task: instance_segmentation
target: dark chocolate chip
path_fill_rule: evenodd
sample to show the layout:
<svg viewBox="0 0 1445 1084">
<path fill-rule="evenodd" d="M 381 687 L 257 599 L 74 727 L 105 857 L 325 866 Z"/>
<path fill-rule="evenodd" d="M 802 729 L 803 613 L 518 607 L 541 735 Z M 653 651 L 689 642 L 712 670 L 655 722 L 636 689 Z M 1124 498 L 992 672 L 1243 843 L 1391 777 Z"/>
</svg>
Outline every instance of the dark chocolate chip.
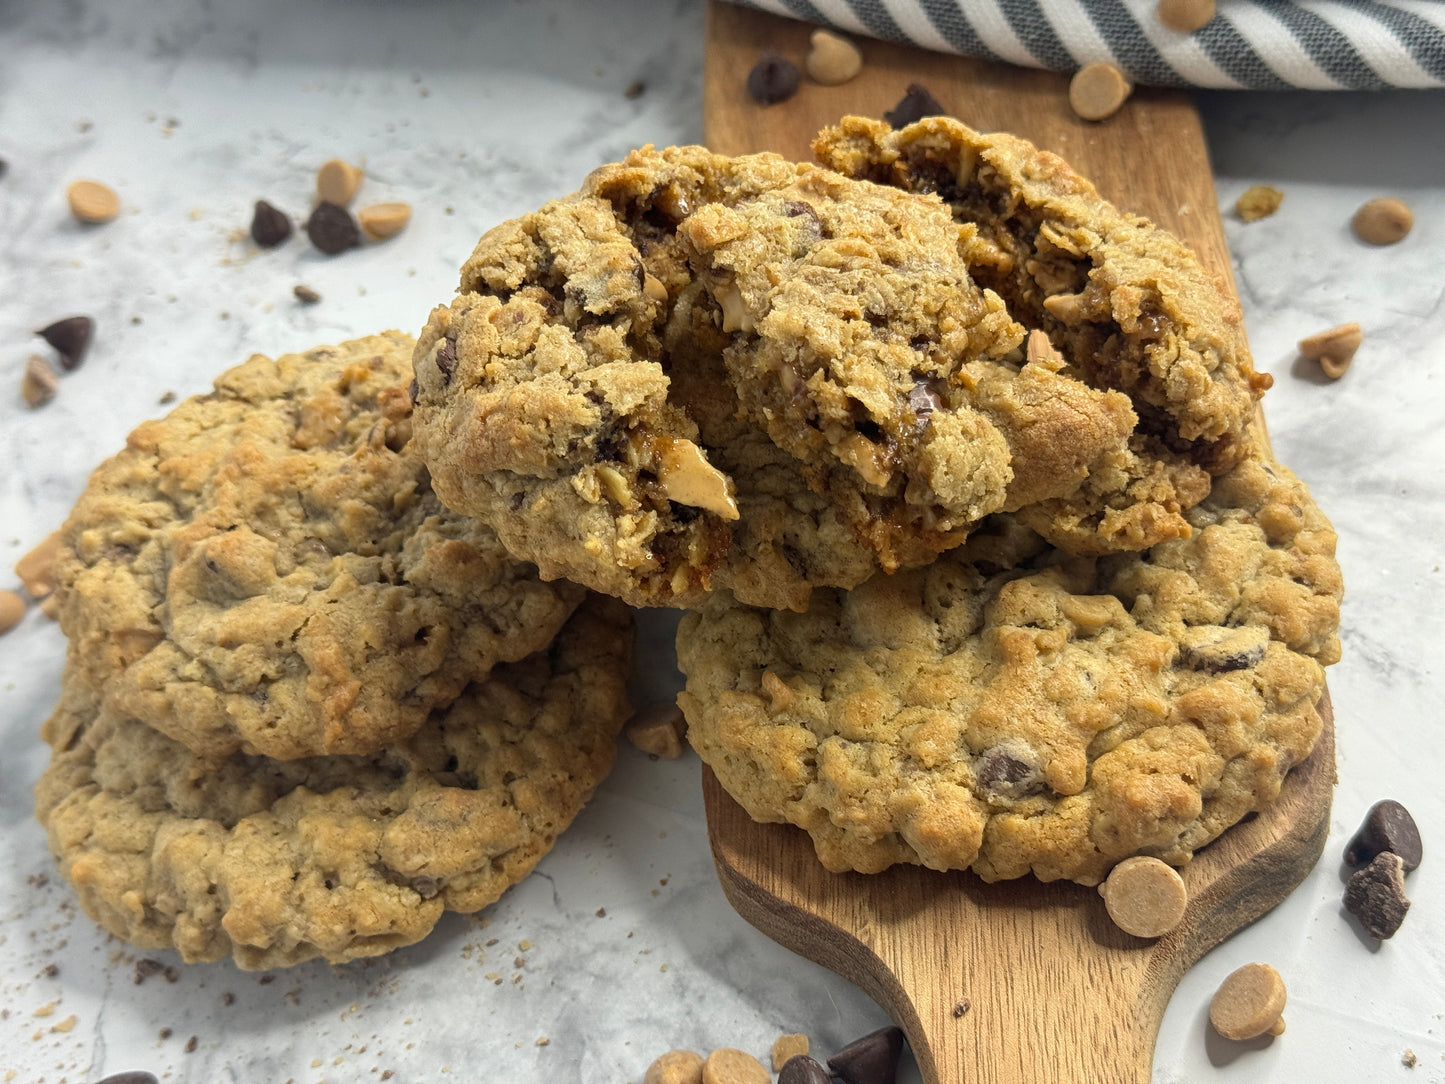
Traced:
<svg viewBox="0 0 1445 1084">
<path fill-rule="evenodd" d="M 335 255 L 360 244 L 360 231 L 355 219 L 345 207 L 323 200 L 317 206 L 306 223 L 307 235 L 315 246 L 325 254 Z"/>
<path fill-rule="evenodd" d="M 455 343 L 449 339 L 443 339 L 436 351 L 435 358 L 435 364 L 442 375 L 445 383 L 449 384 L 457 367 L 456 348 Z"/>
<path fill-rule="evenodd" d="M 926 87 L 918 83 L 912 83 L 908 87 L 904 96 L 893 109 L 883 114 L 883 118 L 893 129 L 901 128 L 925 117 L 947 115 L 947 110 L 937 100 Z"/>
<path fill-rule="evenodd" d="M 293 289 L 293 294 L 299 303 L 310 305 L 319 303 L 322 299 L 320 294 L 304 284 L 298 284 Z"/>
<path fill-rule="evenodd" d="M 760 57 L 747 77 L 747 90 L 754 100 L 763 105 L 777 104 L 790 98 L 797 92 L 801 79 L 800 71 L 795 64 L 775 54 L 767 53 Z"/>
<path fill-rule="evenodd" d="M 110 1075 L 97 1082 L 97 1084 L 159 1084 L 157 1077 L 151 1073 L 143 1071 L 125 1071 Z"/>
<path fill-rule="evenodd" d="M 831 1076 L 821 1064 L 806 1054 L 799 1054 L 791 1057 L 784 1064 L 779 1074 L 777 1084 L 831 1084 Z"/>
<path fill-rule="evenodd" d="M 264 200 L 259 200 L 255 203 L 250 230 L 251 236 L 258 245 L 264 248 L 275 247 L 289 238 L 293 229 L 291 221 L 287 215 Z"/>
<path fill-rule="evenodd" d="M 419 381 L 414 377 L 409 383 L 408 390 L 409 398 L 412 404 L 415 405 L 419 396 Z"/>
<path fill-rule="evenodd" d="M 1258 665 L 1263 660 L 1270 638 L 1269 630 L 1262 626 L 1244 626 L 1236 628 L 1221 626 L 1196 626 L 1186 630 L 1180 645 L 1179 662 L 1189 669 L 1210 673 L 1222 673 L 1245 669 Z"/>
<path fill-rule="evenodd" d="M 1021 743 L 1015 742 L 993 747 L 981 753 L 975 765 L 975 777 L 979 785 L 989 796 L 1019 799 L 1041 790 L 1043 785 L 1042 774 L 1038 765 L 1024 759 L 1026 747 Z"/>
<path fill-rule="evenodd" d="M 901 1053 L 904 1037 L 900 1028 L 890 1026 L 871 1033 L 847 1045 L 827 1060 L 828 1069 L 847 1084 L 895 1084 L 898 1060 Z"/>
<path fill-rule="evenodd" d="M 1415 870 L 1422 862 L 1423 850 L 1420 834 L 1412 816 L 1404 806 L 1394 800 L 1383 800 L 1371 807 L 1362 825 L 1346 848 L 1344 859 L 1347 864 L 1354 867 L 1366 865 L 1382 852 L 1389 852 L 1401 857 L 1405 871 Z"/>
<path fill-rule="evenodd" d="M 921 429 L 926 428 L 930 422 L 931 414 L 942 407 L 942 402 L 939 396 L 929 385 L 928 381 L 917 381 L 907 395 L 909 407 L 914 413 L 917 426 Z"/>
<path fill-rule="evenodd" d="M 1410 906 L 1410 902 L 1404 892 L 1404 864 L 1400 857 L 1390 852 L 1381 852 L 1366 866 L 1351 876 L 1345 887 L 1344 903 L 1347 910 L 1358 918 L 1362 926 L 1371 937 L 1381 940 L 1390 938 L 1400 927 Z"/>
<path fill-rule="evenodd" d="M 74 316 L 54 322 L 37 333 L 53 348 L 57 351 L 62 369 L 73 370 L 81 364 L 93 338 L 94 322 L 89 316 Z"/>
</svg>

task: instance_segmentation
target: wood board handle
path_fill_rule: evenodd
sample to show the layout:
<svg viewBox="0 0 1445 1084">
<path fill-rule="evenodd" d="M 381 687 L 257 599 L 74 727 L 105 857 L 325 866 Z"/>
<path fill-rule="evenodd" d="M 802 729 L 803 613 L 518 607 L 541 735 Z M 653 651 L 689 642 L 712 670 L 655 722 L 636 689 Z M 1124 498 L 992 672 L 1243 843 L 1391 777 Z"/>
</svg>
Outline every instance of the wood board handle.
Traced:
<svg viewBox="0 0 1445 1084">
<path fill-rule="evenodd" d="M 1148 1084 L 1157 1034 L 1170 996 L 1186 970 L 1210 948 L 1280 903 L 1316 864 L 1326 839 L 1335 769 L 1332 712 L 1327 693 L 1320 704 L 1325 726 L 1312 756 L 1288 775 L 1275 805 L 1211 843 L 1182 871 L 1191 900 L 1178 928 L 1156 942 L 1132 937 L 1114 927 L 1096 890 L 1069 883 L 1041 883 L 1031 878 L 988 885 L 971 874 L 898 866 L 876 875 L 829 873 L 817 862 L 808 835 L 789 825 L 755 823 L 722 789 L 709 769 L 703 768 L 704 797 L 715 864 L 726 896 L 739 914 L 770 938 L 849 979 L 875 999 L 906 1032 L 926 1084 Z"/>
</svg>

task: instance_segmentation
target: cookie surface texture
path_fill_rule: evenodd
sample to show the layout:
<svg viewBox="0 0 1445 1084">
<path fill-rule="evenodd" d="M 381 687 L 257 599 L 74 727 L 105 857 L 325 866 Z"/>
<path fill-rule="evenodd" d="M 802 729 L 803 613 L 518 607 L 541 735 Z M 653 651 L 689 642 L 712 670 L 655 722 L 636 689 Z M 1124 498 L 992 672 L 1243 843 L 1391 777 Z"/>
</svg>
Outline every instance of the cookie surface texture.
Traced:
<svg viewBox="0 0 1445 1084">
<path fill-rule="evenodd" d="M 189 399 L 164 418 L 138 426 L 122 451 L 96 470 L 62 531 L 60 622 L 76 648 L 76 665 L 116 712 L 140 719 L 207 757 L 238 750 L 281 758 L 331 753 L 364 753 L 404 737 L 498 661 L 518 659 L 546 645 L 585 593 L 574 585 L 542 583 L 533 567 L 510 557 L 490 529 L 447 510 L 432 491 L 425 465 L 410 439 L 410 337 L 391 333 L 273 359 L 258 356 L 218 377 L 213 393 Z"/>
<path fill-rule="evenodd" d="M 1271 803 L 1287 770 L 1308 756 L 1322 728 L 1323 666 L 1337 660 L 1341 583 L 1331 528 L 1301 483 L 1275 462 L 1251 456 L 1215 482 L 1211 495 L 1187 513 L 1193 534 L 1138 553 L 1086 559 L 1064 555 L 1008 516 L 1001 516 L 930 567 L 871 580 L 851 592 L 817 591 L 805 614 L 764 611 L 717 596 L 681 623 L 677 640 L 690 740 L 730 794 L 757 820 L 797 824 L 811 834 L 819 858 L 829 869 L 874 872 L 903 861 L 941 869 L 971 868 L 988 881 L 1024 876 L 1097 883 L 1120 859 L 1142 853 L 1178 865 L 1240 818 Z"/>
<path fill-rule="evenodd" d="M 1125 394 L 1065 374 L 1052 356 L 1026 357 L 1023 328 L 971 273 L 996 251 L 938 201 L 767 155 L 727 158 L 693 146 L 643 150 L 593 172 L 579 192 L 489 231 L 464 266 L 458 298 L 433 313 L 417 345 L 417 432 L 439 493 L 449 506 L 490 523 L 513 552 L 537 563 L 545 576 L 564 576 L 640 605 L 690 606 L 725 587 L 757 605 L 792 606 L 813 587 L 856 584 L 856 553 L 884 570 L 921 565 L 959 543 L 987 513 L 1079 497 L 1093 470 L 1134 471 L 1137 418 Z M 748 505 L 760 493 L 777 518 L 759 531 L 787 555 L 786 587 L 769 593 L 755 573 Z M 789 458 L 761 484 L 718 432 L 722 405 L 750 427 L 745 441 L 760 453 L 759 434 Z M 702 407 L 684 389 L 688 371 L 720 374 L 716 402 Z M 1172 532 L 1134 540 L 1135 547 L 1184 532 L 1177 500 Z M 811 496 L 778 504 L 781 484 Z M 827 518 L 852 538 L 840 544 Z"/>
<path fill-rule="evenodd" d="M 219 760 L 203 758 L 142 723 L 104 708 L 74 668 L 67 674 L 61 703 L 43 729 L 54 756 L 36 791 L 37 811 L 62 872 L 88 913 L 110 932 L 144 948 L 174 946 L 188 962 L 232 956 L 243 969 L 271 968 L 320 957 L 334 963 L 383 953 L 423 938 L 445 910 L 476 911 L 528 874 L 580 810 L 612 765 L 618 732 L 628 712 L 625 686 L 631 666 L 631 616 L 615 599 L 585 601 L 550 647 L 519 662 L 502 664 L 405 740 L 367 756 L 329 756 L 280 761 L 238 753 Z"/>
</svg>

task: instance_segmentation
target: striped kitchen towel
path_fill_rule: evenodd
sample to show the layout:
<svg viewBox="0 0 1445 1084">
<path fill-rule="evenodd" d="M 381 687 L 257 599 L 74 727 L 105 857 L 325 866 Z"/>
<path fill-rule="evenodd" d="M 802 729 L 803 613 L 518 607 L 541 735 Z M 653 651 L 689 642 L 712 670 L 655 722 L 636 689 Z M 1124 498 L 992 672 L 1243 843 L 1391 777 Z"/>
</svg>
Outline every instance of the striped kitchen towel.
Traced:
<svg viewBox="0 0 1445 1084">
<path fill-rule="evenodd" d="M 1111 62 L 1139 84 L 1242 89 L 1354 90 L 1445 87 L 1445 0 L 1218 0 L 1216 12 L 1203 27 L 1189 34 L 1169 29 L 1160 21 L 1158 0 L 741 0 L 760 9 L 858 34 L 971 56 L 1069 72 L 1094 61 Z"/>
</svg>

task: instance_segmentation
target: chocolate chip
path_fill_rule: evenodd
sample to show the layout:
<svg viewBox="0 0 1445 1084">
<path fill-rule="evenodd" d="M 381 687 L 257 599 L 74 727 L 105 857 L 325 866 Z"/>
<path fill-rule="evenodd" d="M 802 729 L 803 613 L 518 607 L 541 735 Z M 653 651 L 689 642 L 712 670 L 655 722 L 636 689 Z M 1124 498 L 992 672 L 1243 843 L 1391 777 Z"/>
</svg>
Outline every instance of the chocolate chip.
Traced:
<svg viewBox="0 0 1445 1084">
<path fill-rule="evenodd" d="M 157 1077 L 151 1073 L 143 1071 L 125 1071 L 110 1075 L 97 1082 L 97 1084 L 159 1084 Z"/>
<path fill-rule="evenodd" d="M 1185 668 L 1212 673 L 1221 673 L 1250 668 L 1261 663 L 1270 639 L 1270 631 L 1262 626 L 1247 626 L 1236 628 L 1221 626 L 1197 626 L 1186 629 L 1181 639 L 1179 661 Z"/>
<path fill-rule="evenodd" d="M 164 971 L 166 966 L 160 961 L 149 958 L 143 958 L 135 962 L 134 969 L 134 981 L 137 985 L 143 983 L 146 978 Z"/>
<path fill-rule="evenodd" d="M 336 255 L 360 243 L 360 232 L 356 221 L 344 206 L 322 200 L 312 213 L 306 224 L 307 235 L 314 245 L 325 254 Z"/>
<path fill-rule="evenodd" d="M 37 333 L 58 353 L 61 366 L 68 371 L 73 370 L 81 364 L 93 338 L 94 322 L 89 316 L 74 316 L 54 322 Z"/>
<path fill-rule="evenodd" d="M 785 1062 L 780 1071 L 777 1084 L 830 1084 L 831 1076 L 821 1064 L 806 1054 L 799 1054 L 791 1057 Z"/>
<path fill-rule="evenodd" d="M 1346 848 L 1344 859 L 1349 866 L 1359 867 L 1371 862 L 1382 852 L 1394 853 L 1402 860 L 1404 871 L 1414 870 L 1420 865 L 1423 855 L 1423 847 L 1417 826 L 1408 810 L 1398 802 L 1384 799 L 1371 807 L 1362 825 Z"/>
<path fill-rule="evenodd" d="M 289 217 L 274 206 L 263 200 L 258 200 L 255 204 L 250 230 L 253 240 L 263 248 L 275 247 L 289 238 L 293 228 Z"/>
<path fill-rule="evenodd" d="M 319 303 L 322 299 L 320 294 L 304 284 L 298 284 L 293 289 L 293 295 L 299 303 L 310 305 Z"/>
<path fill-rule="evenodd" d="M 1399 929 L 1410 906 L 1410 902 L 1404 892 L 1404 863 L 1400 857 L 1390 852 L 1381 852 L 1366 866 L 1351 876 L 1345 887 L 1344 904 L 1349 912 L 1355 915 L 1370 936 L 1379 940 L 1388 939 Z"/>
<path fill-rule="evenodd" d="M 920 380 L 916 382 L 907 395 L 909 407 L 914 413 L 918 428 L 923 429 L 928 426 L 932 413 L 942 408 L 942 400 L 927 381 Z"/>
<path fill-rule="evenodd" d="M 419 396 L 419 381 L 414 377 L 409 383 L 408 390 L 409 398 L 414 407 Z"/>
<path fill-rule="evenodd" d="M 912 83 L 907 88 L 905 95 L 893 109 L 883 114 L 883 118 L 893 129 L 901 128 L 925 117 L 947 115 L 947 110 L 937 100 L 926 87 L 918 83 Z"/>
<path fill-rule="evenodd" d="M 455 342 L 449 339 L 443 339 L 436 351 L 435 362 L 444 379 L 445 383 L 449 384 L 457 367 L 456 350 Z"/>
<path fill-rule="evenodd" d="M 961 1018 L 971 1010 L 971 1000 L 967 998 L 963 998 L 954 1004 L 952 1015 L 955 1019 Z"/>
<path fill-rule="evenodd" d="M 795 94 L 801 82 L 801 73 L 795 64 L 775 54 L 769 53 L 762 55 L 747 77 L 747 90 L 754 100 L 763 105 L 776 104 L 787 100 Z"/>
<path fill-rule="evenodd" d="M 1030 762 L 1034 756 L 1022 743 L 1014 742 L 995 746 L 981 753 L 975 765 L 975 778 L 989 797 L 1022 798 L 1042 788 L 1042 774 L 1037 765 Z"/>
<path fill-rule="evenodd" d="M 871 1033 L 847 1045 L 827 1060 L 828 1069 L 847 1084 L 894 1084 L 904 1037 L 900 1028 L 890 1026 Z"/>
</svg>

